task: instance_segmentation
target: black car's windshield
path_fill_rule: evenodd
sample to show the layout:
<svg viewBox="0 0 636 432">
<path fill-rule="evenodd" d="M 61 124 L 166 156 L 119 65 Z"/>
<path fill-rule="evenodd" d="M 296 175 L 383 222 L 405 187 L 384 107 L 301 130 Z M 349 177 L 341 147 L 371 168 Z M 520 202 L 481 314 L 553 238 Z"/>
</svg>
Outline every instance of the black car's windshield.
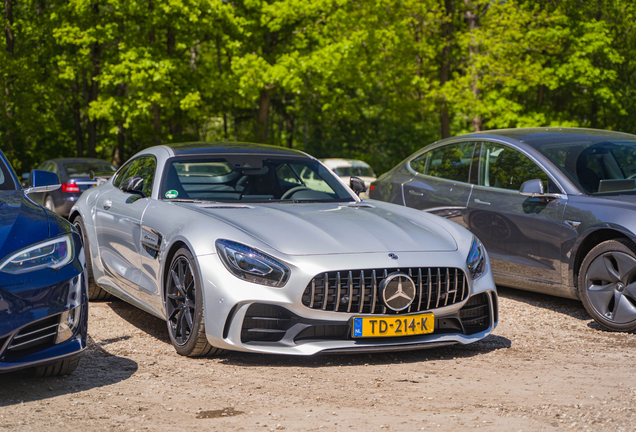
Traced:
<svg viewBox="0 0 636 432">
<path fill-rule="evenodd" d="M 161 198 L 168 200 L 197 200 L 227 202 L 238 201 L 247 202 L 344 202 L 353 200 L 347 189 L 326 169 L 319 162 L 305 158 L 269 158 L 265 156 L 248 155 L 242 156 L 223 156 L 207 159 L 189 157 L 175 158 L 169 161 L 164 175 Z"/>
<path fill-rule="evenodd" d="M 4 159 L 2 154 L 0 154 L 0 190 L 16 190 L 17 187 L 10 173 L 11 168 L 7 164 Z"/>
<path fill-rule="evenodd" d="M 544 144 L 537 149 L 546 156 L 576 185 L 584 192 L 588 194 L 595 194 L 612 195 L 628 193 L 636 193 L 636 141 L 617 140 L 597 143 L 581 142 L 550 144 Z"/>
<path fill-rule="evenodd" d="M 106 162 L 88 162 L 76 162 L 64 164 L 64 169 L 69 177 L 89 177 L 92 171 L 96 175 L 113 175 L 116 170 L 114 166 Z"/>
</svg>

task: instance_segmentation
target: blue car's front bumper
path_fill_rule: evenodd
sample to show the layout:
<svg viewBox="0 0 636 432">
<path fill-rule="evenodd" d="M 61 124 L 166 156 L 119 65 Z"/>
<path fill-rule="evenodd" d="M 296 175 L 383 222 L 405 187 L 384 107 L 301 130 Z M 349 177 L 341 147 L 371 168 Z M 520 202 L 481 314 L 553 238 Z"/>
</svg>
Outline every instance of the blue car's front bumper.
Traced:
<svg viewBox="0 0 636 432">
<path fill-rule="evenodd" d="M 76 256 L 73 262 L 58 270 L 46 269 L 20 275 L 0 274 L 0 373 L 47 364 L 77 356 L 86 348 L 87 334 L 88 303 L 83 251 L 78 235 L 74 233 Z M 68 315 L 72 315 L 73 326 L 68 327 Z M 59 332 L 65 333 L 66 337 L 60 337 Z"/>
</svg>

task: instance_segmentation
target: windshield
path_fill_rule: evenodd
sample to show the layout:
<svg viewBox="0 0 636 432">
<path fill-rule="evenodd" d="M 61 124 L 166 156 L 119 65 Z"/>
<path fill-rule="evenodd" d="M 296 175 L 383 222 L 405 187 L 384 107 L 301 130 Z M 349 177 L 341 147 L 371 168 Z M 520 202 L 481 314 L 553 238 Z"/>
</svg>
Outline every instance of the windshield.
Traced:
<svg viewBox="0 0 636 432">
<path fill-rule="evenodd" d="M 64 169 L 69 177 L 89 177 L 92 171 L 96 175 L 112 175 L 116 170 L 114 166 L 105 161 L 103 162 L 84 162 L 68 163 L 64 165 Z"/>
<path fill-rule="evenodd" d="M 355 176 L 364 177 L 375 177 L 375 173 L 373 171 L 370 167 L 356 166 L 349 167 L 340 167 L 333 170 L 338 176 L 347 177 Z"/>
<path fill-rule="evenodd" d="M 16 190 L 16 185 L 10 173 L 10 168 L 4 159 L 4 155 L 0 152 L 0 190 L 12 190 L 10 191 Z"/>
<path fill-rule="evenodd" d="M 628 193 L 636 193 L 636 142 L 618 140 L 598 143 L 581 142 L 550 144 L 544 145 L 537 149 L 547 157 L 582 191 L 588 194 L 595 194 L 612 195 Z"/>
<path fill-rule="evenodd" d="M 161 197 L 167 200 L 197 200 L 223 202 L 239 201 L 244 202 L 346 202 L 354 200 L 346 188 L 326 169 L 316 161 L 304 158 L 271 158 L 255 155 L 236 155 L 205 159 L 188 157 L 178 158 L 169 161 L 164 178 Z"/>
</svg>

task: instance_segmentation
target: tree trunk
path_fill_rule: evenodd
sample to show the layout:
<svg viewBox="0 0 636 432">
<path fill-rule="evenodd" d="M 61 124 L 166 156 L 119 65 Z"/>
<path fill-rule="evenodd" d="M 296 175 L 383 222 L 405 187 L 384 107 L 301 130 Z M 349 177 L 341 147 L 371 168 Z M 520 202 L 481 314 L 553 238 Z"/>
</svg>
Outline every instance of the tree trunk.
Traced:
<svg viewBox="0 0 636 432">
<path fill-rule="evenodd" d="M 270 91 L 265 89 L 266 90 L 261 90 L 259 103 L 258 126 L 257 137 L 260 142 L 266 142 L 268 135 L 268 121 L 270 101 Z"/>
<path fill-rule="evenodd" d="M 153 118 L 153 128 L 155 133 L 154 140 L 155 144 L 157 145 L 161 144 L 161 137 L 160 139 L 161 131 L 161 126 L 160 107 L 154 102 L 152 106 Z"/>
<path fill-rule="evenodd" d="M 453 19 L 454 9 L 453 0 L 445 0 L 444 4 L 445 8 L 446 21 L 442 25 L 442 34 L 444 45 L 442 49 L 440 67 L 440 87 L 443 87 L 450 77 L 451 47 L 452 43 L 453 27 Z M 447 104 L 445 96 L 440 103 L 440 130 L 442 139 L 450 137 L 450 119 Z"/>
<path fill-rule="evenodd" d="M 73 118 L 74 128 L 76 143 L 76 156 L 82 158 L 80 157 L 84 157 L 84 135 L 82 130 L 81 117 L 80 96 L 81 98 L 79 87 L 77 82 L 73 81 L 71 85 L 71 89 L 74 95 L 74 100 L 72 108 L 72 114 Z"/>
<path fill-rule="evenodd" d="M 98 99 L 99 89 L 99 84 L 96 78 L 100 75 L 101 59 L 101 45 L 96 41 L 91 48 L 91 56 L 92 68 L 89 95 L 87 102 L 87 106 L 90 107 L 91 103 Z M 97 135 L 97 120 L 91 119 L 89 118 L 87 131 L 88 133 L 87 153 L 88 157 L 96 157 Z M 97 21 L 99 20 L 99 5 L 95 2 L 92 6 L 92 11 Z"/>
<path fill-rule="evenodd" d="M 223 78 L 222 75 L 223 71 L 222 67 L 221 48 L 221 37 L 217 36 L 216 40 L 217 58 L 217 64 L 219 73 L 219 77 L 222 81 Z M 229 138 L 228 133 L 227 116 L 227 112 L 224 106 L 223 119 L 223 123 L 224 137 L 227 142 Z"/>
<path fill-rule="evenodd" d="M 15 77 L 11 74 L 5 77 L 5 91 L 6 99 L 5 110 L 8 121 L 6 124 L 5 134 L 5 152 L 10 153 L 14 148 L 14 138 L 12 132 L 13 117 L 15 116 L 12 100 L 13 90 Z M 13 0 L 5 0 L 4 4 L 5 8 L 5 34 L 6 44 L 5 49 L 8 54 L 8 57 L 13 60 L 15 47 L 15 41 L 12 27 L 14 22 L 13 17 Z"/>
<path fill-rule="evenodd" d="M 469 56 L 471 80 L 471 90 L 473 93 L 476 101 L 480 99 L 479 76 L 477 71 L 475 58 L 478 53 L 478 47 L 476 42 L 474 33 L 477 29 L 479 25 L 479 18 L 476 10 L 471 10 L 469 6 L 472 6 L 468 0 L 464 0 L 464 3 L 469 7 L 466 11 L 465 16 L 468 26 L 469 33 L 471 34 L 471 39 L 469 43 Z M 479 114 L 475 114 L 471 122 L 471 126 L 476 133 L 482 130 L 482 119 Z"/>
</svg>

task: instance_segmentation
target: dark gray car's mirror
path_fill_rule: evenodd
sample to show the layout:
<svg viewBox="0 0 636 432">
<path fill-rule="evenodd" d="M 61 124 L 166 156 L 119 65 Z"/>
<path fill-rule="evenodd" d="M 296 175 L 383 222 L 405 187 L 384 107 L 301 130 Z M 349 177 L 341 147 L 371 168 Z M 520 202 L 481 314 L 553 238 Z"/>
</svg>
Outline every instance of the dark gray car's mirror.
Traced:
<svg viewBox="0 0 636 432">
<path fill-rule="evenodd" d="M 533 179 L 527 181 L 522 184 L 519 192 L 521 196 L 526 196 L 535 198 L 554 199 L 561 197 L 559 194 L 549 193 L 544 193 L 543 182 L 539 179 Z"/>
<path fill-rule="evenodd" d="M 366 191 L 366 187 L 363 180 L 357 177 L 353 176 L 351 177 L 350 178 L 350 188 L 358 195 L 363 192 Z"/>
<path fill-rule="evenodd" d="M 125 193 L 137 194 L 145 198 L 146 194 L 143 191 L 143 178 L 139 176 L 134 176 L 124 181 L 120 188 L 121 191 Z"/>
<path fill-rule="evenodd" d="M 24 190 L 24 194 L 36 193 L 40 193 L 55 190 L 61 187 L 61 185 L 57 174 L 42 170 L 38 170 L 36 169 L 31 171 L 29 182 L 30 186 Z"/>
<path fill-rule="evenodd" d="M 534 180 L 529 180 L 525 182 L 521 185 L 520 191 L 519 193 L 523 196 L 528 196 L 533 197 L 545 194 L 544 193 L 543 184 L 541 180 L 537 179 L 532 179 Z"/>
</svg>

